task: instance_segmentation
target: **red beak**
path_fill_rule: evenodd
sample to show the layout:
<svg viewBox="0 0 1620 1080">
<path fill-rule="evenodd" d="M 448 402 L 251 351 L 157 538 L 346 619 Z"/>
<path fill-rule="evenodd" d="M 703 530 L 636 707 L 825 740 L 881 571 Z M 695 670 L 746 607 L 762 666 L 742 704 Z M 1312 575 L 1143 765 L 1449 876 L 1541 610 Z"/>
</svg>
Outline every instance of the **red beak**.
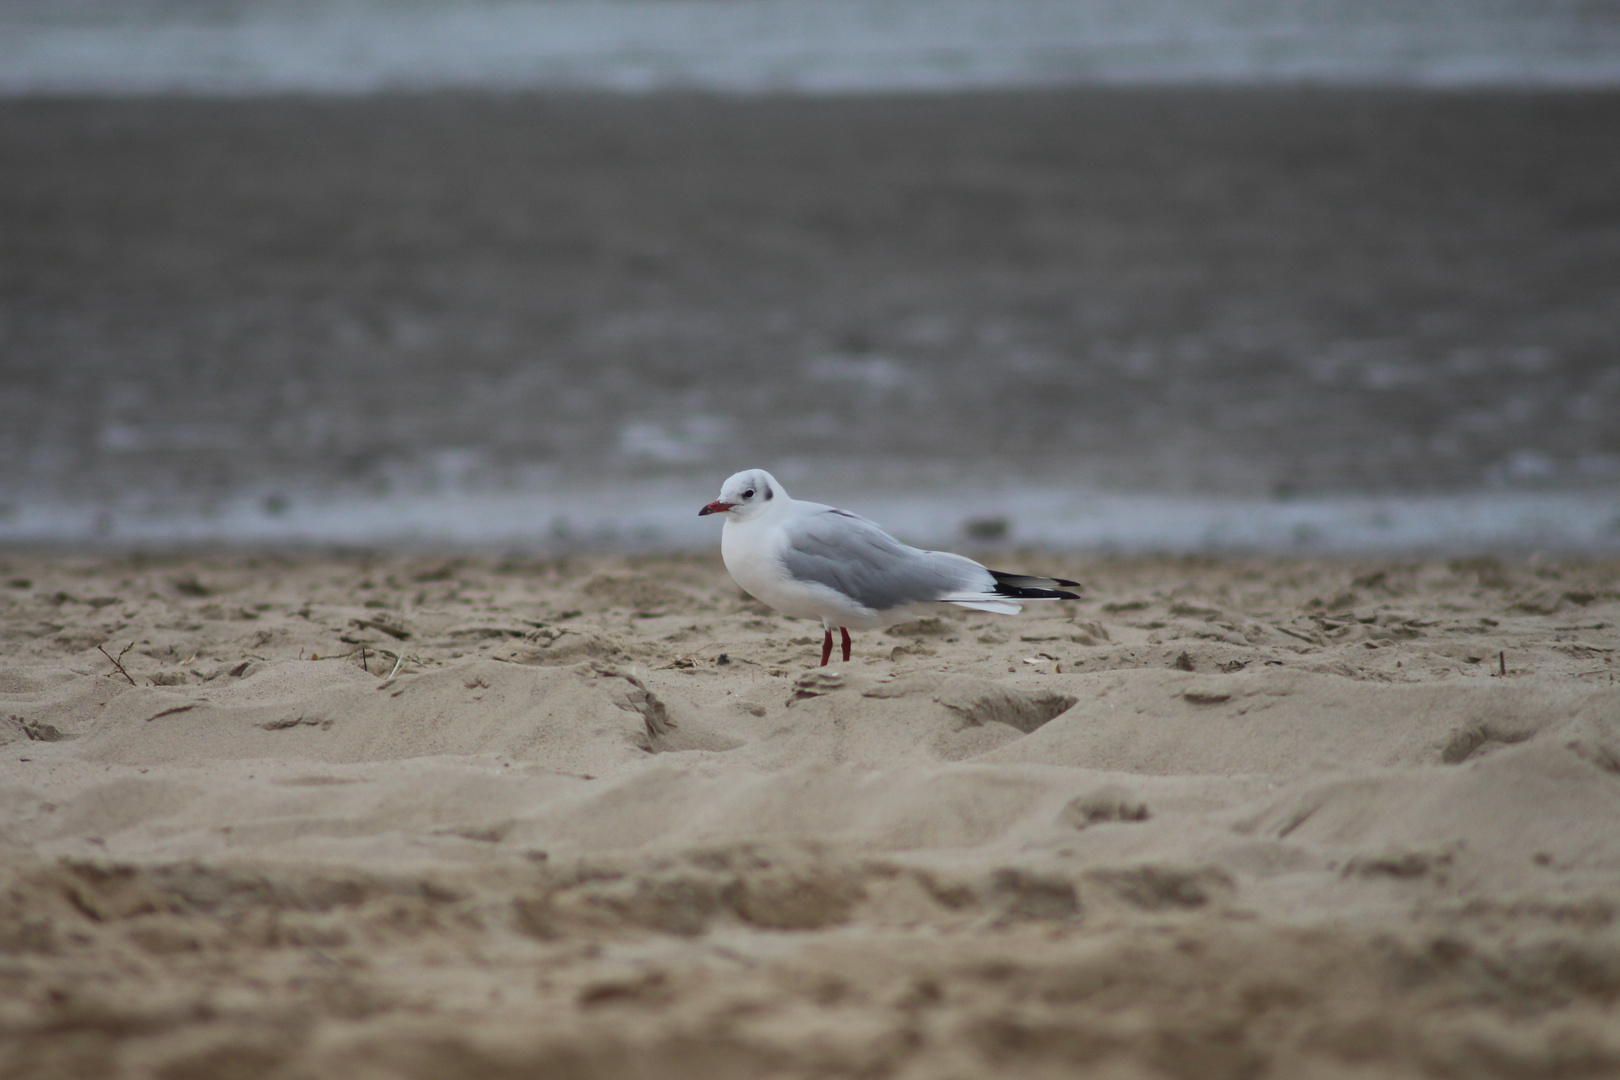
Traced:
<svg viewBox="0 0 1620 1080">
<path fill-rule="evenodd" d="M 714 501 L 704 506 L 699 512 L 699 516 L 704 516 L 715 513 L 720 513 L 725 512 L 732 508 L 735 504 L 718 501 Z"/>
</svg>

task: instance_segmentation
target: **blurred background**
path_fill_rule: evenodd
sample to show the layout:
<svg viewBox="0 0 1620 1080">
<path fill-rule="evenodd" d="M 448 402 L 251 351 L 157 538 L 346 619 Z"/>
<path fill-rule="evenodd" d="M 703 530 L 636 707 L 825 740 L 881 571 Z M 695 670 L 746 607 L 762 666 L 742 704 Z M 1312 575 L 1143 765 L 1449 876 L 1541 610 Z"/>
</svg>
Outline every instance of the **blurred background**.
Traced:
<svg viewBox="0 0 1620 1080">
<path fill-rule="evenodd" d="M 529 551 L 711 547 L 718 529 L 695 512 L 737 468 L 767 466 L 799 497 L 847 504 L 921 543 L 1186 551 L 1620 550 L 1620 1 L 1594 0 L 0 0 L 0 543 L 462 545 Z"/>
</svg>

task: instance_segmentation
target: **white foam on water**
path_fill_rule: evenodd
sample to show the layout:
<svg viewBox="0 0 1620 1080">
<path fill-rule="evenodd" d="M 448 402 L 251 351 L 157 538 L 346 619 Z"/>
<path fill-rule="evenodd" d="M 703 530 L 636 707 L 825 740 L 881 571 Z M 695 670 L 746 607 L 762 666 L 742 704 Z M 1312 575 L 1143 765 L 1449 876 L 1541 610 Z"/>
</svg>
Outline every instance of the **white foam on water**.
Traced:
<svg viewBox="0 0 1620 1080">
<path fill-rule="evenodd" d="M 296 93 L 347 94 L 394 89 L 572 89 L 629 92 L 686 89 L 739 93 L 819 93 L 929 91 L 1101 83 L 1302 81 L 1429 86 L 1512 85 L 1613 85 L 1620 82 L 1620 9 L 1568 0 L 1467 0 L 1415 4 L 1367 0 L 546 0 L 357 0 L 320 4 L 283 0 L 200 0 L 187 4 L 119 3 L 114 0 L 14 0 L 0 7 L 0 94 Z"/>
<path fill-rule="evenodd" d="M 871 517 L 911 543 L 944 548 L 983 547 L 986 527 L 1011 546 L 1073 551 L 1333 554 L 1521 552 L 1620 554 L 1620 491 L 1333 497 L 1291 501 L 1142 495 L 997 487 L 942 494 L 873 494 L 834 501 Z M 0 522 L 0 545 L 88 545 L 114 548 L 207 546 L 272 547 L 282 546 L 447 547 L 547 552 L 707 550 L 718 545 L 718 523 L 695 513 L 713 495 L 706 486 L 687 482 L 643 481 L 569 492 L 388 498 L 238 498 L 204 512 L 155 512 L 41 503 L 14 505 Z"/>
</svg>

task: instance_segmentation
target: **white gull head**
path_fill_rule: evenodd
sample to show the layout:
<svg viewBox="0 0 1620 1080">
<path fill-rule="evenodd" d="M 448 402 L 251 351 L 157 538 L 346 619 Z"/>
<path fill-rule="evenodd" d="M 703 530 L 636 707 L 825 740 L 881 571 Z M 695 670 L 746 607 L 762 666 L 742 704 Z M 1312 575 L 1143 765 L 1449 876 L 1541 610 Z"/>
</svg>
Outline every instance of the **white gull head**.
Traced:
<svg viewBox="0 0 1620 1080">
<path fill-rule="evenodd" d="M 740 522 L 750 520 L 772 509 L 777 500 L 790 501 L 780 483 L 767 471 L 760 469 L 750 469 L 733 474 L 722 485 L 719 498 L 700 509 L 699 516 L 715 513 L 727 513 L 728 520 Z"/>
</svg>

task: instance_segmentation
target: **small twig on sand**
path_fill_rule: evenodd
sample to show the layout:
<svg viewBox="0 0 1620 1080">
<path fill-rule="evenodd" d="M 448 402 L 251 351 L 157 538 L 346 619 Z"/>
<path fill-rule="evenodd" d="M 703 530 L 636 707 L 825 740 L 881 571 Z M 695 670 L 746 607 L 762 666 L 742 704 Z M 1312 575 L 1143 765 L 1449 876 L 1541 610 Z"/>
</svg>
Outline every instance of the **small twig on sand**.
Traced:
<svg viewBox="0 0 1620 1080">
<path fill-rule="evenodd" d="M 1499 669 L 1500 677 L 1506 677 L 1505 655 L 1505 651 L 1499 651 Z"/>
<path fill-rule="evenodd" d="M 137 685 L 135 681 L 129 674 L 121 662 L 122 657 L 129 652 L 133 645 L 131 641 L 115 658 L 101 646 L 97 646 L 98 650 L 112 663 L 118 672 L 124 676 L 132 686 Z"/>
<path fill-rule="evenodd" d="M 367 651 L 363 645 L 360 650 L 360 657 L 362 661 L 362 667 L 369 675 L 369 666 L 367 662 Z"/>
<path fill-rule="evenodd" d="M 387 677 L 390 679 L 394 678 L 398 673 L 403 663 L 403 654 L 399 654 L 397 658 L 392 673 Z"/>
</svg>

